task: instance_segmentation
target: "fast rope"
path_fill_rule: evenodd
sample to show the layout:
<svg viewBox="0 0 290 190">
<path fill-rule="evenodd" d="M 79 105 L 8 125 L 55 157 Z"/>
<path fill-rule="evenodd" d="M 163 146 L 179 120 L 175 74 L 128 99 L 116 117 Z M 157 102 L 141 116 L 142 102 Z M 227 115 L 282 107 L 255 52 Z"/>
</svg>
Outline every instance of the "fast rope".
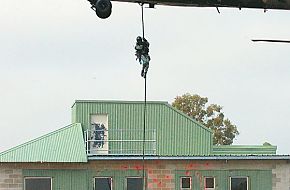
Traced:
<svg viewBox="0 0 290 190">
<path fill-rule="evenodd" d="M 142 5 L 144 5 L 142 2 L 141 7 L 141 11 L 142 15 L 141 15 L 142 29 L 142 37 L 145 38 L 145 32 L 144 19 L 144 6 Z"/>
<path fill-rule="evenodd" d="M 146 123 L 147 101 L 147 72 L 144 77 L 144 102 L 143 121 L 143 144 L 142 165 L 143 171 L 142 169 L 143 186 L 143 190 L 146 190 L 145 170 L 145 150 L 146 132 Z M 142 31 L 142 36 L 144 40 L 145 38 L 145 34 L 144 17 L 144 5 L 142 2 L 141 7 L 141 13 Z"/>
<path fill-rule="evenodd" d="M 146 118 L 147 106 L 146 108 L 147 104 L 147 92 L 146 85 L 147 87 L 147 82 L 146 78 L 147 78 L 145 75 L 144 80 L 145 81 L 144 86 L 144 114 L 143 119 L 144 117 L 143 126 L 143 159 L 142 157 L 143 173 L 142 175 L 143 179 L 143 184 L 144 188 L 143 189 L 145 190 L 146 188 L 145 171 L 145 150 L 146 128 Z"/>
</svg>

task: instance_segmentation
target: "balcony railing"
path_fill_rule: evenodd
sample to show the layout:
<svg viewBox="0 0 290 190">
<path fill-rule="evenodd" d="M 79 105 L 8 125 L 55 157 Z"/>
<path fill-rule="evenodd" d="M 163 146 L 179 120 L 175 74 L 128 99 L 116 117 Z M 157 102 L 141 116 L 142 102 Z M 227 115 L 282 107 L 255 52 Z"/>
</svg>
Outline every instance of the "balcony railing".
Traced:
<svg viewBox="0 0 290 190">
<path fill-rule="evenodd" d="M 85 138 L 86 150 L 88 156 L 123 155 L 143 155 L 143 145 L 144 147 L 144 155 L 156 155 L 156 129 L 149 129 L 145 131 L 145 141 L 144 138 L 144 134 L 142 129 L 103 129 L 101 130 L 86 130 L 84 133 Z"/>
</svg>

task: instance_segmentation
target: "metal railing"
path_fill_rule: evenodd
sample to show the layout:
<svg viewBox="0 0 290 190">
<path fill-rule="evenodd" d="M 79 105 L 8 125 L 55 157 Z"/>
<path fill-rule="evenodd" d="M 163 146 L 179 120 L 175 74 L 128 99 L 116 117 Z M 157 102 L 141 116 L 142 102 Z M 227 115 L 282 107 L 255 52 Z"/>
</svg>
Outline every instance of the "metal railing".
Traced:
<svg viewBox="0 0 290 190">
<path fill-rule="evenodd" d="M 143 155 L 143 144 L 144 146 L 144 155 L 156 155 L 156 129 L 149 129 L 145 131 L 145 140 L 143 140 L 143 129 L 103 129 L 101 130 L 86 130 L 84 133 L 85 139 L 86 151 L 88 156 L 111 155 Z"/>
</svg>

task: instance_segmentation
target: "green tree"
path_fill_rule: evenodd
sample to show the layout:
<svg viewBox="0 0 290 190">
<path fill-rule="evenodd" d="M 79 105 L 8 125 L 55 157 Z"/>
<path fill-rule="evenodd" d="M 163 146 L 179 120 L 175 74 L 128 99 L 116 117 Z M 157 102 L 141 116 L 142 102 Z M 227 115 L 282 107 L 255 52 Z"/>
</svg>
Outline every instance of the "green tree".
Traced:
<svg viewBox="0 0 290 190">
<path fill-rule="evenodd" d="M 192 95 L 187 93 L 181 96 L 177 96 L 172 104 L 172 106 L 176 108 L 186 114 L 190 117 L 196 120 L 212 130 L 214 134 L 213 141 L 214 145 L 228 145 L 233 143 L 233 139 L 239 134 L 236 125 L 232 124 L 230 120 L 225 117 L 221 106 L 216 104 L 211 104 L 207 106 L 208 98 L 197 95 Z"/>
</svg>

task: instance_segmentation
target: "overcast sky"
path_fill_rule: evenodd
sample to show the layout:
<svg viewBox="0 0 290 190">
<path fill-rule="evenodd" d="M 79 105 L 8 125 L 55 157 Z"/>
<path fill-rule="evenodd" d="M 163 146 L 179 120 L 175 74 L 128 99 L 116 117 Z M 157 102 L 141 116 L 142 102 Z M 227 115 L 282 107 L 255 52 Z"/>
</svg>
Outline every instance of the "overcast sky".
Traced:
<svg viewBox="0 0 290 190">
<path fill-rule="evenodd" d="M 140 76 L 141 66 L 134 60 L 134 45 L 136 37 L 141 34 L 141 14 L 139 5 L 135 4 L 113 2 L 113 12 L 110 18 L 105 20 L 98 19 L 86 0 L 24 0 L 1 0 L 0 7 L 0 151 L 2 151 L 67 125 L 71 122 L 71 106 L 76 99 L 119 100 L 143 100 L 144 96 L 143 80 Z M 289 144 L 290 124 L 290 65 L 290 44 L 281 44 L 251 43 L 251 38 L 267 38 L 290 39 L 290 11 L 282 11 L 244 10 L 221 8 L 219 15 L 215 8 L 189 8 L 157 6 L 155 10 L 145 9 L 146 38 L 150 41 L 150 54 L 152 59 L 148 74 L 148 100 L 159 100 L 172 102 L 176 96 L 187 92 L 208 97 L 210 102 L 222 105 L 226 116 L 238 127 L 240 134 L 233 144 L 261 144 L 266 141 L 278 146 L 278 154 L 290 154 Z"/>
</svg>

